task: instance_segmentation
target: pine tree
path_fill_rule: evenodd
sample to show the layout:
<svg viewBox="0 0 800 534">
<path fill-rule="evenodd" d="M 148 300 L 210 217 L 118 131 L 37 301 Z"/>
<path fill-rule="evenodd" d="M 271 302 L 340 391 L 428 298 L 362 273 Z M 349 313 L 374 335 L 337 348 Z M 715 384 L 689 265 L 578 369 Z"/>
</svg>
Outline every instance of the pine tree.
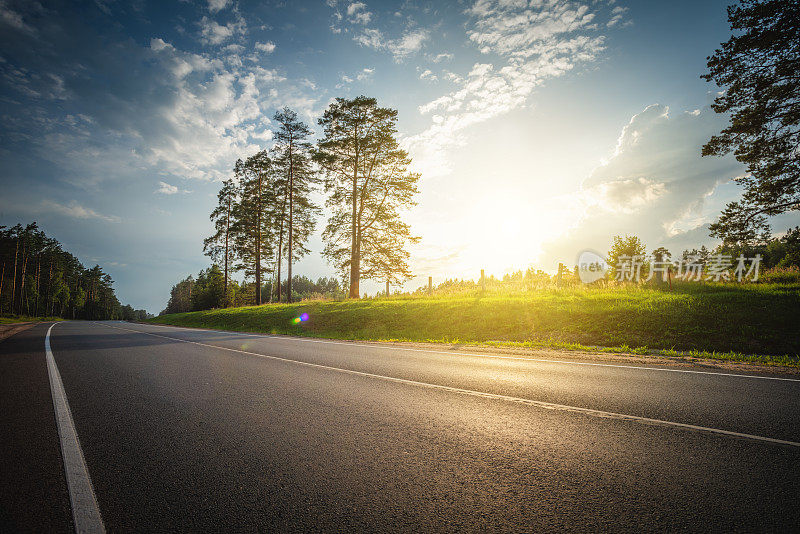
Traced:
<svg viewBox="0 0 800 534">
<path fill-rule="evenodd" d="M 224 181 L 218 195 L 218 204 L 212 212 L 210 218 L 214 223 L 216 233 L 204 240 L 204 253 L 209 256 L 216 262 L 222 257 L 224 278 L 223 306 L 229 305 L 228 292 L 229 270 L 233 249 L 232 245 L 233 229 L 233 211 L 238 199 L 238 188 L 231 178 Z"/>
<path fill-rule="evenodd" d="M 411 161 L 406 152 L 400 148 L 396 139 L 397 110 L 378 107 L 376 99 L 363 96 L 350 100 L 339 98 L 330 105 L 318 123 L 323 127 L 324 137 L 319 140 L 314 158 L 326 173 L 325 192 L 329 194 L 326 204 L 333 211 L 323 235 L 326 245 L 323 255 L 331 261 L 349 282 L 349 298 L 360 298 L 360 280 L 391 276 L 401 279 L 411 278 L 406 245 L 419 239 L 411 235 L 409 226 L 400 219 L 400 210 L 414 205 L 419 174 L 408 172 L 407 168 Z"/>
<path fill-rule="evenodd" d="M 280 179 L 279 190 L 283 197 L 281 204 L 279 227 L 278 273 L 280 273 L 281 256 L 283 252 L 283 236 L 285 227 L 287 235 L 286 257 L 287 261 L 287 303 L 292 301 L 292 263 L 310 251 L 304 246 L 315 227 L 315 217 L 320 211 L 311 200 L 310 196 L 313 186 L 319 183 L 311 158 L 311 145 L 307 140 L 312 133 L 306 124 L 297 119 L 297 114 L 287 107 L 274 115 L 273 120 L 280 125 L 280 129 L 275 133 L 274 160 Z M 276 283 L 280 287 L 280 274 Z M 280 289 L 277 291 L 280 299 Z"/>
<path fill-rule="evenodd" d="M 255 305 L 262 304 L 261 288 L 262 290 L 263 258 L 273 256 L 274 223 L 277 216 L 275 212 L 275 185 L 273 163 L 265 149 L 243 161 L 238 159 L 235 166 L 234 173 L 240 185 L 239 200 L 232 211 L 235 222 L 234 229 L 235 233 L 234 244 L 236 254 L 240 262 L 235 268 L 245 270 L 245 276 L 255 276 Z"/>
<path fill-rule="evenodd" d="M 730 125 L 709 140 L 702 150 L 702 155 L 722 155 L 733 152 L 737 160 L 747 166 L 748 174 L 735 180 L 745 187 L 742 200 L 729 203 L 716 223 L 710 225 L 711 235 L 722 238 L 726 246 L 743 245 L 768 241 L 770 230 L 767 217 L 793 210 L 800 210 L 800 78 L 800 3 L 796 0 L 742 0 L 739 5 L 728 7 L 728 18 L 734 35 L 708 58 L 708 72 L 703 78 L 725 88 L 714 101 L 712 109 L 730 116 Z"/>
</svg>

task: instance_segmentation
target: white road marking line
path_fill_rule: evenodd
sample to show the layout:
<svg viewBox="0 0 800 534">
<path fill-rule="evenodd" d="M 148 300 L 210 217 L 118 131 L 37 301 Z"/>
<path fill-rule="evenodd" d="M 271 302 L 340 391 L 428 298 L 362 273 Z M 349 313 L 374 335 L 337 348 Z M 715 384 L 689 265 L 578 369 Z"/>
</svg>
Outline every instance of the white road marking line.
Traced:
<svg viewBox="0 0 800 534">
<path fill-rule="evenodd" d="M 358 371 L 257 353 L 165 336 L 158 334 L 104 324 L 106 327 L 212 348 L 233 352 L 310 367 L 322 369 L 420 387 L 434 389 L 471 396 L 517 403 L 546 409 L 579 413 L 596 417 L 630 421 L 653 425 L 686 429 L 696 431 L 770 443 L 800 447 L 800 442 L 791 441 L 689 424 L 618 413 L 559 404 L 498 394 L 477 391 L 430 383 Z"/>
<path fill-rule="evenodd" d="M 149 326 L 218 333 L 223 333 L 242 336 L 305 342 L 376 348 L 391 350 L 461 356 L 540 362 L 545 363 L 575 365 L 603 367 L 695 374 L 783 381 L 800 382 L 799 378 L 792 378 L 708 371 L 640 366 L 559 360 L 544 358 L 538 358 L 480 353 L 473 353 L 410 348 L 374 343 L 363 343 L 306 338 L 297 336 L 279 336 L 267 334 L 246 333 L 221 330 L 206 329 L 182 327 L 169 325 L 149 324 Z"/>
<path fill-rule="evenodd" d="M 45 339 L 46 359 L 62 454 L 70 499 L 75 530 L 78 534 L 87 533 L 104 533 L 105 529 L 75 427 L 60 375 L 54 359 L 50 344 L 50 332 L 56 324 L 52 324 L 48 330 Z"/>
</svg>

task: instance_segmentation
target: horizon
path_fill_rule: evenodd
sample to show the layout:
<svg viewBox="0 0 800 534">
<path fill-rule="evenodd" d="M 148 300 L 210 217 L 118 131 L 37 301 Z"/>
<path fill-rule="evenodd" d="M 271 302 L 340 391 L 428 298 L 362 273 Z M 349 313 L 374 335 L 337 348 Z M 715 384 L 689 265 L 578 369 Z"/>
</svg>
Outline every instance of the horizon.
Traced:
<svg viewBox="0 0 800 534">
<path fill-rule="evenodd" d="M 202 251 L 202 240 L 214 232 L 209 218 L 221 180 L 231 176 L 234 162 L 272 145 L 274 112 L 288 105 L 320 136 L 316 120 L 334 97 L 373 96 L 380 105 L 398 110 L 399 139 L 420 175 L 418 203 L 405 217 L 422 243 L 411 247 L 410 266 L 416 277 L 403 286 L 408 290 L 449 278 L 478 279 L 481 268 L 494 277 L 530 267 L 552 272 L 560 261 L 571 265 L 581 249 L 609 250 L 613 235 L 638 235 L 650 251 L 663 245 L 674 252 L 720 243 L 708 236 L 708 225 L 742 189 L 730 181 L 746 171 L 733 157 L 700 157 L 701 146 L 728 121 L 709 107 L 719 88 L 700 79 L 706 60 L 730 35 L 725 10 L 730 1 L 649 5 L 621 2 L 566 2 L 538 9 L 505 7 L 482 0 L 461 4 L 320 1 L 288 5 L 213 0 L 201 3 L 119 5 L 100 2 L 90 6 L 7 4 L 1 5 L 0 106 L 3 115 L 1 225 L 35 222 L 89 267 L 98 264 L 113 277 L 120 301 L 156 314 L 165 307 L 172 285 L 212 264 Z M 294 273 L 314 279 L 337 275 L 321 256 L 325 211 L 308 245 L 312 251 L 294 265 Z M 796 210 L 770 220 L 776 236 L 800 223 Z M 519 29 L 508 23 L 523 14 L 537 23 Z M 382 281 L 362 285 L 369 295 L 383 289 Z"/>
</svg>

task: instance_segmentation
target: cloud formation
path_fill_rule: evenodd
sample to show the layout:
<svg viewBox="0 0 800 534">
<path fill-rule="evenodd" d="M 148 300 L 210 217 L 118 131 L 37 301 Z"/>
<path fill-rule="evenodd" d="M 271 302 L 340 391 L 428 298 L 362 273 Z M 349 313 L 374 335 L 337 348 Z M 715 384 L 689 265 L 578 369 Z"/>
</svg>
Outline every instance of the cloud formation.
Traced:
<svg viewBox="0 0 800 534">
<path fill-rule="evenodd" d="M 155 192 L 160 194 L 171 195 L 178 193 L 179 190 L 177 186 L 174 186 L 160 180 L 159 184 L 159 188 Z"/>
<path fill-rule="evenodd" d="M 305 81 L 289 81 L 275 70 L 262 66 L 262 57 L 276 48 L 273 41 L 238 42 L 246 33 L 246 23 L 240 14 L 234 12 L 232 21 L 221 25 L 205 16 L 199 18 L 200 41 L 216 48 L 212 51 L 180 49 L 163 36 L 153 36 L 145 47 L 127 39 L 105 47 L 101 35 L 78 28 L 65 29 L 57 12 L 44 11 L 40 16 L 50 18 L 40 23 L 40 34 L 36 37 L 17 35 L 2 39 L 7 53 L 0 64 L 0 81 L 5 87 L 5 126 L 0 138 L 7 147 L 12 142 L 23 143 L 38 157 L 60 168 L 61 180 L 80 187 L 94 186 L 101 181 L 132 176 L 144 169 L 153 169 L 166 176 L 214 180 L 226 176 L 236 158 L 260 149 L 271 137 L 270 110 L 285 105 L 293 106 L 302 115 L 311 116 L 319 98 Z M 70 49 L 70 55 L 54 56 L 47 50 Z M 13 64 L 13 57 L 26 57 L 26 64 Z M 225 8 L 225 3 L 211 4 L 210 10 Z M 50 102 L 63 102 L 53 110 L 47 109 Z M 72 33 L 84 35 L 76 42 Z M 22 15 L 16 25 L 24 23 Z"/>
<path fill-rule="evenodd" d="M 418 107 L 421 114 L 431 114 L 431 125 L 422 132 L 407 139 L 406 144 L 415 154 L 418 167 L 425 170 L 428 177 L 447 173 L 451 167 L 445 153 L 447 149 L 461 142 L 461 132 L 466 128 L 506 113 L 523 105 L 534 89 L 550 78 L 561 76 L 578 66 L 594 62 L 604 49 L 604 36 L 598 33 L 597 14 L 589 5 L 574 1 L 535 3 L 530 6 L 526 3 L 491 0 L 479 0 L 466 10 L 470 20 L 467 32 L 468 39 L 491 61 L 475 63 L 469 72 L 462 76 L 448 72 L 444 76 L 457 84 L 457 88 Z"/>
<path fill-rule="evenodd" d="M 82 219 L 97 219 L 113 223 L 118 223 L 122 220 L 117 216 L 101 214 L 90 208 L 84 207 L 74 200 L 66 204 L 62 204 L 54 201 L 47 200 L 42 202 L 39 213 L 44 214 L 48 212 L 54 212 L 71 218 Z"/>
<path fill-rule="evenodd" d="M 588 248 L 606 252 L 613 236 L 627 234 L 639 236 L 648 247 L 648 252 L 659 246 L 666 246 L 675 254 L 712 243 L 707 228 L 724 204 L 724 200 L 716 198 L 717 189 L 745 171 L 732 157 L 700 157 L 700 147 L 725 124 L 724 119 L 708 108 L 687 112 L 672 112 L 667 106 L 654 104 L 633 116 L 621 132 L 616 146 L 608 160 L 597 167 L 583 183 L 580 191 L 554 200 L 561 209 L 573 213 L 573 223 L 565 234 L 546 244 L 539 263 L 546 266 L 562 261 L 571 262 L 580 250 Z"/>
</svg>

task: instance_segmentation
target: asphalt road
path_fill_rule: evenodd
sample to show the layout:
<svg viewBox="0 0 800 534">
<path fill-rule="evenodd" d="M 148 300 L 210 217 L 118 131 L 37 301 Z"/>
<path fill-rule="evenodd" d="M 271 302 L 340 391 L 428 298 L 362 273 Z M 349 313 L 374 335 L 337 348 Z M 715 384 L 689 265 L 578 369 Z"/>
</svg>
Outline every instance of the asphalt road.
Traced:
<svg viewBox="0 0 800 534">
<path fill-rule="evenodd" d="M 104 525 L 108 531 L 527 531 L 560 530 L 587 531 L 788 531 L 800 526 L 800 381 L 720 373 L 714 370 L 606 364 L 585 360 L 514 358 L 407 350 L 393 347 L 205 331 L 122 323 L 64 322 L 53 327 L 49 340 Z M 0 342 L 0 531 L 72 531 L 73 519 L 45 354 L 45 336 L 51 324 L 42 324 Z"/>
</svg>

